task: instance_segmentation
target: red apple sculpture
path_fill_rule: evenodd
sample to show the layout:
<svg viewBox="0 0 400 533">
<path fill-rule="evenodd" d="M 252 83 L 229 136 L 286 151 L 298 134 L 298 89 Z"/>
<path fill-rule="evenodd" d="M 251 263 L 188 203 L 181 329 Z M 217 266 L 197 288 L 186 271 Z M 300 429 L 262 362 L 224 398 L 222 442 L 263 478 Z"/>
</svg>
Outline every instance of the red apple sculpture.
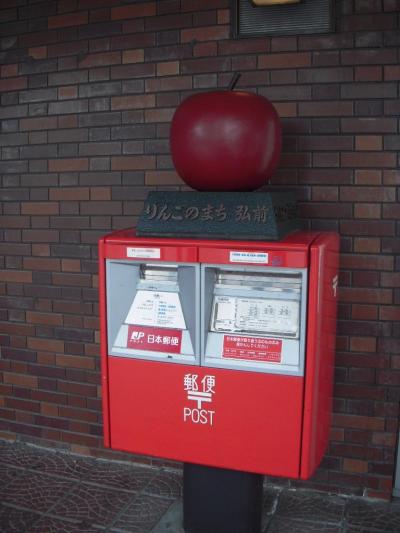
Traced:
<svg viewBox="0 0 400 533">
<path fill-rule="evenodd" d="M 170 139 L 172 157 L 176 170 L 184 181 L 191 187 L 198 190 L 213 191 L 251 191 L 265 184 L 271 176 L 278 163 L 281 147 L 281 128 L 278 114 L 271 103 L 264 97 L 248 92 L 227 90 L 201 93 L 190 96 L 177 108 L 172 120 Z"/>
</svg>

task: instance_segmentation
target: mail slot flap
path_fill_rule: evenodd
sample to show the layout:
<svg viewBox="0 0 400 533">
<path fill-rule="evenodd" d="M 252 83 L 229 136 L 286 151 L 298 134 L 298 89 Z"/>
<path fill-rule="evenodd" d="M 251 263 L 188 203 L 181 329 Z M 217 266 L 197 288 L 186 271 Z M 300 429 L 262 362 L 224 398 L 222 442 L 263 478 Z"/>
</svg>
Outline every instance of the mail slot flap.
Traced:
<svg viewBox="0 0 400 533">
<path fill-rule="evenodd" d="M 257 245 L 245 248 L 233 246 L 232 248 L 221 248 L 199 247 L 199 263 L 235 264 L 282 267 L 303 268 L 308 266 L 308 255 L 307 250 L 274 250 L 264 245 L 264 247 Z"/>
<path fill-rule="evenodd" d="M 168 246 L 147 244 L 145 245 L 142 243 L 133 241 L 132 243 L 123 245 L 119 244 L 106 243 L 105 248 L 105 257 L 109 259 L 126 259 L 142 261 L 144 260 L 180 262 L 189 263 L 197 262 L 197 247 L 193 246 Z"/>
</svg>

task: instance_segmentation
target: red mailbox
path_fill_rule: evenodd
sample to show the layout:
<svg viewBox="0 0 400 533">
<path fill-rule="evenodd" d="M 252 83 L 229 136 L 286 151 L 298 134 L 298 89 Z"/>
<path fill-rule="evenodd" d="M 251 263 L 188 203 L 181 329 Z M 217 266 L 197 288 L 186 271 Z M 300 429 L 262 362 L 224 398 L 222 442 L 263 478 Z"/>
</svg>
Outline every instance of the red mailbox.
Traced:
<svg viewBox="0 0 400 533">
<path fill-rule="evenodd" d="M 134 230 L 123 230 L 105 236 L 99 242 L 102 377 L 105 446 L 116 449 L 198 464 L 256 473 L 305 479 L 311 476 L 324 454 L 329 436 L 336 320 L 336 295 L 338 279 L 338 237 L 335 233 L 298 231 L 277 242 L 208 240 L 137 237 Z"/>
</svg>

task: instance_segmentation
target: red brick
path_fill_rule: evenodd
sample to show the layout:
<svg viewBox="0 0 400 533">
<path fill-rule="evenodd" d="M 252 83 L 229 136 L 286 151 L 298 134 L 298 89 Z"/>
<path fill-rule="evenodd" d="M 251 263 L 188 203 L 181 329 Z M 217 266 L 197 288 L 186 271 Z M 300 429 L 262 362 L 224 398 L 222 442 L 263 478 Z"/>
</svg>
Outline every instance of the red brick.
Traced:
<svg viewBox="0 0 400 533">
<path fill-rule="evenodd" d="M 374 353 L 376 350 L 376 337 L 350 337 L 350 350 L 358 352 L 370 352 Z"/>
<path fill-rule="evenodd" d="M 64 342 L 60 340 L 43 338 L 35 337 L 27 337 L 27 344 L 28 348 L 35 350 L 63 353 L 64 351 Z"/>
<path fill-rule="evenodd" d="M 382 272 L 381 275 L 381 286 L 384 287 L 400 287 L 400 273 L 397 272 L 393 273 L 386 272 Z"/>
<path fill-rule="evenodd" d="M 363 288 L 341 287 L 340 290 L 340 299 L 344 302 L 357 303 L 380 304 L 392 304 L 393 300 L 392 290 L 388 289 L 373 289 Z"/>
<path fill-rule="evenodd" d="M 3 335 L 14 335 L 23 336 L 32 335 L 35 333 L 34 328 L 30 325 L 20 323 L 2 322 L 0 324 L 0 330 Z M 13 357 L 15 357 L 15 353 L 12 353 Z"/>
<path fill-rule="evenodd" d="M 376 136 L 370 135 L 368 136 L 356 136 L 355 141 L 355 146 L 356 150 L 360 150 L 375 151 L 382 150 L 383 144 L 382 136 Z"/>
<path fill-rule="evenodd" d="M 88 68 L 109 65 L 113 65 L 121 63 L 121 53 L 117 51 L 115 52 L 106 52 L 95 54 L 89 54 L 82 58 L 79 62 L 79 68 Z"/>
<path fill-rule="evenodd" d="M 28 88 L 27 87 L 27 77 L 23 76 L 25 77 L 18 77 L 12 78 L 0 79 L 0 92 L 15 91 Z"/>
<path fill-rule="evenodd" d="M 400 321 L 400 306 L 381 306 L 379 309 L 379 316 L 380 320 L 391 321 Z"/>
<path fill-rule="evenodd" d="M 26 118 L 20 120 L 20 128 L 22 131 L 27 130 L 41 130 L 56 129 L 58 126 L 57 121 L 57 117 L 41 117 L 39 118 Z"/>
<path fill-rule="evenodd" d="M 34 389 L 38 387 L 38 381 L 36 376 L 32 376 L 20 374 L 16 374 L 7 372 L 3 372 L 3 377 L 4 383 L 6 383 L 21 387 L 31 388 Z"/>
<path fill-rule="evenodd" d="M 400 385 L 400 371 L 393 372 L 395 371 L 391 370 L 382 370 L 377 372 L 377 383 L 381 385 L 385 385 L 399 387 Z"/>
<path fill-rule="evenodd" d="M 362 416 L 341 414 L 333 414 L 333 423 L 335 426 L 347 428 L 355 428 L 371 430 L 384 430 L 384 419 L 379 419 L 375 417 Z"/>
<path fill-rule="evenodd" d="M 28 271 L 14 270 L 0 270 L 0 281 L 4 282 L 17 283 L 32 283 L 32 272 Z"/>
<path fill-rule="evenodd" d="M 146 171 L 145 176 L 145 185 L 181 185 L 183 184 L 182 180 L 178 174 L 174 171 L 159 171 L 156 170 L 152 171 Z"/>
<path fill-rule="evenodd" d="M 341 163 L 343 167 L 374 168 L 378 167 L 379 168 L 385 167 L 388 168 L 397 166 L 397 154 L 393 153 L 385 152 L 370 152 L 366 153 L 348 152 L 343 152 L 341 155 Z"/>
<path fill-rule="evenodd" d="M 298 113 L 297 110 L 297 105 L 296 103 L 288 102 L 274 102 L 274 106 L 278 114 L 281 118 L 285 118 L 296 117 Z"/>
<path fill-rule="evenodd" d="M 393 204 L 385 204 L 381 207 L 383 207 L 382 216 L 385 219 L 400 219 L 400 206 L 397 202 Z"/>
<path fill-rule="evenodd" d="M 78 126 L 78 119 L 77 115 L 74 115 L 70 114 L 72 115 L 63 116 L 59 116 L 58 119 L 58 124 L 60 129 L 65 128 L 77 128 Z"/>
<path fill-rule="evenodd" d="M 89 187 L 66 187 L 64 188 L 53 188 L 49 189 L 49 199 L 52 201 L 80 201 L 89 199 Z"/>
<path fill-rule="evenodd" d="M 74 99 L 78 97 L 78 87 L 76 86 L 66 86 L 64 87 L 59 87 L 57 91 L 59 100 L 68 99 Z"/>
<path fill-rule="evenodd" d="M 324 202 L 337 201 L 338 199 L 338 187 L 332 186 L 321 186 L 323 187 L 314 186 L 312 189 L 312 201 Z"/>
<path fill-rule="evenodd" d="M 155 95 L 146 94 L 148 95 L 121 96 L 111 97 L 111 110 L 132 109 L 142 109 L 151 107 L 155 107 Z"/>
<path fill-rule="evenodd" d="M 179 74 L 180 69 L 180 65 L 179 61 L 170 61 L 166 62 L 158 63 L 157 62 L 156 69 L 157 76 L 173 76 Z"/>
<path fill-rule="evenodd" d="M 55 215 L 59 214 L 59 204 L 55 202 L 21 202 L 21 215 Z"/>
<path fill-rule="evenodd" d="M 88 49 L 88 45 L 87 41 L 71 41 L 73 42 L 68 42 L 56 44 L 52 44 L 48 46 L 48 57 L 68 56 L 87 53 Z"/>
<path fill-rule="evenodd" d="M 91 287 L 91 277 L 89 274 L 71 273 L 64 273 L 54 272 L 52 276 L 53 284 L 56 285 L 60 285 L 76 287 Z"/>
<path fill-rule="evenodd" d="M 87 158 L 70 158 L 68 159 L 50 159 L 48 163 L 50 172 L 65 172 L 82 171 L 89 170 L 89 163 Z"/>
<path fill-rule="evenodd" d="M 329 101 L 325 102 L 299 102 L 299 116 L 310 116 L 314 117 L 319 116 L 319 117 L 324 116 L 349 116 L 353 115 L 353 102 L 335 101 Z"/>
<path fill-rule="evenodd" d="M 83 25 L 88 23 L 88 12 L 77 12 L 75 13 L 53 16 L 48 17 L 48 28 L 53 29 L 71 26 L 76 26 Z"/>
<path fill-rule="evenodd" d="M 391 65 L 389 66 L 385 66 L 384 69 L 384 77 L 385 81 L 395 81 L 400 80 L 400 66 L 398 65 Z"/>
<path fill-rule="evenodd" d="M 373 66 L 355 66 L 355 81 L 381 81 L 383 78 L 382 67 L 378 65 Z"/>
<path fill-rule="evenodd" d="M 175 109 L 171 108 L 172 109 L 166 108 L 158 108 L 154 109 L 145 109 L 145 122 L 148 123 L 163 122 L 170 123 L 174 114 Z M 154 168 L 153 166 L 148 168 Z"/>
<path fill-rule="evenodd" d="M 42 415 L 50 417 L 58 417 L 59 415 L 59 407 L 56 405 L 42 402 L 40 405 L 40 411 Z"/>
<path fill-rule="evenodd" d="M 311 66 L 311 53 L 305 52 L 300 52 L 298 53 L 278 53 L 274 54 L 260 55 L 258 59 L 258 68 L 263 69 L 278 69 L 287 69 L 305 67 Z"/>
<path fill-rule="evenodd" d="M 400 183 L 400 171 L 398 170 L 384 170 L 383 173 L 383 183 L 386 185 L 399 185 Z"/>
<path fill-rule="evenodd" d="M 38 47 L 28 48 L 28 55 L 34 59 L 36 60 L 43 59 L 47 58 L 47 46 L 42 46 Z"/>
<path fill-rule="evenodd" d="M 111 157 L 111 170 L 136 170 L 155 169 L 155 156 L 120 156 L 118 157 Z"/>
<path fill-rule="evenodd" d="M 372 17 L 370 14 L 362 15 L 358 14 L 343 17 L 341 26 L 341 30 L 346 32 L 349 31 L 366 31 L 370 30 L 374 31 L 395 29 L 396 25 L 396 21 L 390 14 L 378 13 L 374 13 Z"/>
<path fill-rule="evenodd" d="M 194 40 L 201 42 L 204 41 L 216 41 L 223 40 L 229 38 L 230 29 L 229 25 L 218 25 L 216 26 L 202 27 L 198 28 L 188 29 L 181 30 L 181 43 L 189 43 Z"/>
<path fill-rule="evenodd" d="M 60 260 L 56 258 L 42 257 L 26 257 L 23 261 L 24 269 L 30 269 L 34 271 L 38 270 L 43 271 L 60 271 Z"/>
<path fill-rule="evenodd" d="M 190 89 L 192 88 L 192 76 L 178 76 L 176 77 L 166 77 L 154 78 L 146 80 L 146 92 L 170 91 L 174 91 Z"/>
<path fill-rule="evenodd" d="M 201 43 L 196 43 L 193 48 L 193 57 L 207 57 L 216 56 L 218 53 L 218 46 L 217 42 L 203 42 Z"/>
<path fill-rule="evenodd" d="M 127 64 L 119 66 L 115 66 L 111 67 L 111 79 L 121 79 L 140 78 L 147 77 L 155 75 L 155 65 L 151 63 L 137 63 L 133 64 Z"/>
<path fill-rule="evenodd" d="M 122 62 L 123 64 L 128 63 L 140 63 L 144 61 L 144 50 L 142 49 L 136 49 L 132 50 L 126 50 L 122 52 Z"/>
<path fill-rule="evenodd" d="M 396 119 L 392 118 L 369 117 L 367 118 L 341 118 L 342 130 L 345 133 L 352 133 L 365 134 L 369 133 L 373 134 L 384 133 L 393 133 L 397 131 Z M 346 102 L 347 105 L 351 105 L 351 102 Z"/>
<path fill-rule="evenodd" d="M 62 315 L 54 313 L 44 313 L 33 311 L 26 311 L 26 319 L 28 323 L 46 325 L 61 326 L 63 322 Z"/>
<path fill-rule="evenodd" d="M 240 54 L 259 53 L 268 52 L 268 40 L 264 38 L 260 38 L 258 39 L 232 40 L 222 41 L 218 43 L 218 49 L 219 55 L 233 55 Z"/>
<path fill-rule="evenodd" d="M 354 459 L 344 458 L 343 463 L 343 470 L 345 471 L 359 473 L 364 473 L 368 472 L 368 461 L 364 461 L 359 459 Z"/>
<path fill-rule="evenodd" d="M 218 24 L 229 24 L 230 20 L 230 10 L 228 9 L 221 9 L 217 11 L 217 20 Z"/>
<path fill-rule="evenodd" d="M 10 77 L 14 77 L 18 75 L 18 64 L 10 64 L 6 65 L 2 65 L 0 70 L 2 79 L 3 78 Z"/>
<path fill-rule="evenodd" d="M 61 262 L 61 270 L 64 272 L 80 272 L 81 270 L 81 261 L 78 259 L 62 259 Z"/>
<path fill-rule="evenodd" d="M 380 185 L 382 182 L 382 170 L 361 169 L 363 170 L 355 170 L 355 185 Z"/>
<path fill-rule="evenodd" d="M 111 20 L 117 20 L 135 18 L 143 17 L 147 17 L 156 15 L 156 2 L 150 2 L 145 3 L 141 3 L 129 6 L 111 8 Z"/>
<path fill-rule="evenodd" d="M 341 60 L 343 65 L 379 65 L 391 63 L 396 64 L 397 62 L 396 51 L 393 49 L 388 48 L 384 49 L 346 50 L 341 51 Z"/>
<path fill-rule="evenodd" d="M 106 201 L 111 200 L 111 188 L 109 187 L 94 187 L 90 189 L 90 200 L 99 201 Z"/>
<path fill-rule="evenodd" d="M 95 366 L 94 359 L 89 357 L 78 356 L 68 355 L 56 355 L 56 364 L 59 366 L 69 368 L 77 368 L 90 370 L 94 370 Z"/>
<path fill-rule="evenodd" d="M 375 255 L 371 253 L 367 254 L 360 253 L 361 249 L 358 254 L 350 254 L 342 253 L 340 257 L 340 264 L 342 268 L 358 270 L 375 270 L 379 271 L 386 270 L 393 270 L 394 266 L 394 260 L 392 256 L 383 255 L 379 254 Z M 371 246 L 372 248 L 370 241 L 374 239 L 367 239 L 370 245 L 366 251 L 371 252 Z M 378 246 L 378 253 L 381 246 Z"/>
<path fill-rule="evenodd" d="M 382 208 L 380 204 L 362 203 L 355 203 L 354 206 L 354 219 L 380 219 L 382 215 Z"/>
<path fill-rule="evenodd" d="M 396 191 L 395 187 L 340 187 L 340 199 L 345 202 L 392 202 L 396 202 Z"/>
</svg>

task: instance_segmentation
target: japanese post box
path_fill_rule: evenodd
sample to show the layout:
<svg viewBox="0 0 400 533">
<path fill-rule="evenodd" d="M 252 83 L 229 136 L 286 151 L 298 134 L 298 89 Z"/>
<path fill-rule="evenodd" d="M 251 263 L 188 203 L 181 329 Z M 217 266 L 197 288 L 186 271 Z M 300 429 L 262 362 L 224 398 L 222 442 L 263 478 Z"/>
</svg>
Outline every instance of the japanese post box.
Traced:
<svg viewBox="0 0 400 533">
<path fill-rule="evenodd" d="M 335 336 L 338 253 L 338 236 L 333 233 L 296 231 L 278 242 L 235 241 L 138 237 L 133 230 L 122 230 L 105 236 L 99 243 L 102 372 L 105 445 L 115 449 L 204 465 L 256 473 L 297 478 L 308 478 L 318 465 L 325 451 L 329 433 Z"/>
</svg>

